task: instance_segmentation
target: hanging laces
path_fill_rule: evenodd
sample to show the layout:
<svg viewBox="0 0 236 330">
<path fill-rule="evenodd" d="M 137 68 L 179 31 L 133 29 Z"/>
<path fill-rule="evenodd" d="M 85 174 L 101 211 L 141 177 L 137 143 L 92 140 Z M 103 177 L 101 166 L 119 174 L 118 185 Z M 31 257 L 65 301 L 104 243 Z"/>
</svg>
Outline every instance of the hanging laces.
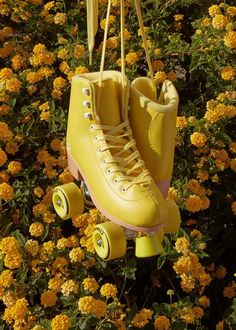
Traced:
<svg viewBox="0 0 236 330">
<path fill-rule="evenodd" d="M 141 35 L 143 42 L 147 62 L 150 76 L 151 79 L 153 84 L 154 90 L 156 90 L 154 79 L 153 69 L 152 66 L 150 56 L 150 54 L 147 41 L 145 30 L 142 17 L 140 6 L 140 1 L 138 0 L 134 0 L 135 4 L 136 11 L 140 28 Z"/>
<path fill-rule="evenodd" d="M 92 55 L 94 48 L 95 35 L 96 35 L 98 27 L 98 0 L 86 0 L 87 14 L 87 30 L 88 38 L 89 58 L 89 64 L 92 65 Z"/>
<path fill-rule="evenodd" d="M 122 189 L 125 190 L 129 189 L 132 185 L 139 184 L 145 185 L 150 183 L 152 179 L 148 171 L 145 167 L 144 161 L 141 159 L 140 154 L 136 147 L 136 142 L 132 136 L 132 132 L 129 124 L 126 104 L 125 103 L 125 58 L 124 35 L 125 19 L 124 4 L 124 0 L 120 0 L 120 7 L 121 37 L 121 62 L 122 96 L 122 112 L 121 110 L 122 123 L 117 126 L 101 125 L 103 124 L 92 125 L 93 129 L 97 131 L 96 140 L 102 142 L 102 147 L 100 147 L 99 152 L 104 152 L 109 151 L 103 159 L 103 162 L 110 165 L 109 169 L 109 173 L 117 173 L 115 180 L 118 183 L 124 182 Z M 99 75 L 97 103 L 97 113 L 99 116 L 100 109 L 102 84 L 105 58 L 106 47 L 109 23 L 109 19 L 111 7 L 111 0 L 109 0 L 108 3 L 106 17 L 106 22 L 105 26 Z"/>
</svg>

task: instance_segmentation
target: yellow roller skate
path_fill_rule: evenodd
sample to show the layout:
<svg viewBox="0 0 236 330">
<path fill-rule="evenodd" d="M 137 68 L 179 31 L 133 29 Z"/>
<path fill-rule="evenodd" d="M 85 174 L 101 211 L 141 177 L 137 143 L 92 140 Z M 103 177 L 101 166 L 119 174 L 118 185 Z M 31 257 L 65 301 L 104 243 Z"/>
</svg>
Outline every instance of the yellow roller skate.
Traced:
<svg viewBox="0 0 236 330">
<path fill-rule="evenodd" d="M 134 137 L 141 155 L 152 177 L 165 198 L 166 198 L 172 175 L 174 158 L 174 150 L 176 130 L 176 121 L 179 98 L 176 90 L 173 84 L 168 80 L 163 83 L 159 98 L 157 100 L 155 86 L 150 78 L 145 77 L 141 77 L 134 80 L 131 85 L 130 94 L 130 105 L 129 118 Z M 180 223 L 180 217 L 177 205 L 172 201 L 166 201 L 168 204 L 169 216 L 167 225 L 164 229 L 164 233 L 170 233 L 178 231 Z"/>
<path fill-rule="evenodd" d="M 99 85 L 99 72 L 89 73 L 72 77 L 72 82 L 67 132 L 67 148 L 69 168 L 75 179 L 81 179 L 85 182 L 93 202 L 97 209 L 111 221 L 96 226 L 93 237 L 95 249 L 102 259 L 109 260 L 121 257 L 126 253 L 126 238 L 136 238 L 136 257 L 146 257 L 161 253 L 162 229 L 166 224 L 168 215 L 168 206 L 145 166 L 138 150 L 129 125 L 128 114 L 129 81 L 125 78 L 125 86 L 123 86 L 120 72 L 104 70 L 101 87 Z M 77 206 L 81 204 L 81 190 L 72 182 L 69 187 L 64 185 L 54 189 L 54 206 L 59 209 L 57 213 L 66 219 L 73 214 L 80 212 Z M 67 207 L 67 215 L 64 210 Z M 76 197 L 80 202 L 75 201 Z"/>
</svg>

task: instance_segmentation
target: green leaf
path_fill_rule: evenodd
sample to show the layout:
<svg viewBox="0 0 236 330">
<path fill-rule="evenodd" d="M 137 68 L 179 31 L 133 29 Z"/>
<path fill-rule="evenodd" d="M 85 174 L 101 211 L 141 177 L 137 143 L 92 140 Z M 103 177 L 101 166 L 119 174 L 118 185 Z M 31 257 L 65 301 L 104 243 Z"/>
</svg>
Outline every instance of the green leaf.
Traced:
<svg viewBox="0 0 236 330">
<path fill-rule="evenodd" d="M 161 269 L 161 268 L 165 262 L 166 260 L 166 255 L 165 254 L 161 254 L 158 258 L 157 263 L 157 269 Z"/>
<path fill-rule="evenodd" d="M 181 321 L 174 321 L 172 325 L 172 330 L 186 330 L 188 329 L 185 323 Z"/>
</svg>

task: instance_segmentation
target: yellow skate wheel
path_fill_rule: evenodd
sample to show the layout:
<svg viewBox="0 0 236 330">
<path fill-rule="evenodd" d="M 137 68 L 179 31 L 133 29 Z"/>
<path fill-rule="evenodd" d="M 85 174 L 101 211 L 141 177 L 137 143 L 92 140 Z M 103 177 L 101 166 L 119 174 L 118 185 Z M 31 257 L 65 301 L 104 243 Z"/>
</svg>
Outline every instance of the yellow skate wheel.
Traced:
<svg viewBox="0 0 236 330">
<path fill-rule="evenodd" d="M 84 203 L 82 194 L 80 190 L 75 183 L 71 182 L 57 187 L 54 189 L 52 199 L 54 208 L 56 212 L 61 218 L 65 220 L 78 215 L 82 214 L 84 209 Z"/>
<path fill-rule="evenodd" d="M 118 258 L 123 257 L 126 252 L 126 238 L 123 229 L 118 225 L 110 221 L 100 224 L 96 225 L 93 234 L 93 242 L 96 252 L 102 260 L 112 260 Z"/>
<path fill-rule="evenodd" d="M 136 257 L 140 258 L 144 258 L 153 256 L 161 254 L 163 251 L 162 243 L 161 243 L 163 239 L 163 232 L 162 230 L 152 235 L 143 236 L 139 237 L 136 237 L 135 242 L 135 253 Z"/>
<path fill-rule="evenodd" d="M 164 230 L 164 234 L 176 233 L 179 230 L 180 226 L 180 214 L 179 209 L 177 205 L 174 201 L 170 200 L 168 200 L 166 201 L 168 212 L 168 218 L 167 225 L 163 228 Z"/>
</svg>

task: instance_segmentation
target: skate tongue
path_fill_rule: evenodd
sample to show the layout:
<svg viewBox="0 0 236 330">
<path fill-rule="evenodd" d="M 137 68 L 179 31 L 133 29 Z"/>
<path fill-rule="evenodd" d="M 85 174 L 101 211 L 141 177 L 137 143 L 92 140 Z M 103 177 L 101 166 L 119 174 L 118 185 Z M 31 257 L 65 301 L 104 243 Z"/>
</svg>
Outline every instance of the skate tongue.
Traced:
<svg viewBox="0 0 236 330">
<path fill-rule="evenodd" d="M 115 126 L 119 125 L 121 122 L 121 112 L 120 108 L 121 106 L 121 95 L 119 95 L 119 91 L 116 85 L 117 83 L 112 79 L 107 78 L 102 81 L 102 85 L 100 97 L 100 102 L 99 109 L 98 111 L 101 122 L 102 125 Z"/>
</svg>

